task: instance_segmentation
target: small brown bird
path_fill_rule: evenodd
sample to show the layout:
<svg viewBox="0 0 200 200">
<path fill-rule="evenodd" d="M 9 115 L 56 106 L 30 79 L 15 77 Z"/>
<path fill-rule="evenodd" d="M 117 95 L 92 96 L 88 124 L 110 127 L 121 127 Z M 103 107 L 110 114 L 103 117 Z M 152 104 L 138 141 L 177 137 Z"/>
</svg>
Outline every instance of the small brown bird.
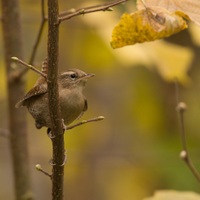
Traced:
<svg viewBox="0 0 200 200">
<path fill-rule="evenodd" d="M 94 74 L 88 74 L 78 69 L 71 69 L 59 75 L 58 80 L 59 101 L 60 101 L 61 116 L 63 120 L 65 125 L 72 123 L 75 119 L 79 118 L 87 110 L 88 104 L 87 106 L 87 101 L 83 93 L 83 88 L 84 88 L 88 78 L 94 76 Z M 43 80 L 44 81 L 37 81 L 34 87 L 25 95 L 23 99 L 16 104 L 16 108 L 23 107 L 21 106 L 26 106 L 28 110 L 35 120 L 36 128 L 40 129 L 44 126 L 51 129 L 51 122 L 49 112 L 48 97 L 47 82 Z"/>
</svg>

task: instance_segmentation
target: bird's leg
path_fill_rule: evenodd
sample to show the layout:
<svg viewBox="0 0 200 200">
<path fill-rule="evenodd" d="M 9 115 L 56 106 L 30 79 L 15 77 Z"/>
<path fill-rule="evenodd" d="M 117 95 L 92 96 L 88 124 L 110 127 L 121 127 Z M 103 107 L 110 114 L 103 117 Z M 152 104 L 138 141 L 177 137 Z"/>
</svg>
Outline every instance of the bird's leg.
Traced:
<svg viewBox="0 0 200 200">
<path fill-rule="evenodd" d="M 47 134 L 50 139 L 52 139 L 56 137 L 56 136 L 52 134 L 51 129 L 52 128 L 47 128 Z M 67 129 L 67 127 L 64 122 L 64 119 L 62 119 L 63 135 L 64 133 Z"/>
<path fill-rule="evenodd" d="M 56 138 L 54 137 L 56 136 L 52 134 L 51 129 L 52 128 L 47 128 L 47 134 L 50 139 Z"/>
<path fill-rule="evenodd" d="M 66 151 L 65 149 L 64 155 L 64 159 L 62 164 L 59 164 L 59 166 L 64 166 L 65 165 L 67 161 L 67 156 Z M 50 159 L 49 163 L 51 166 L 58 165 L 52 160 L 54 159 Z"/>
<path fill-rule="evenodd" d="M 64 122 L 64 119 L 62 119 L 63 132 L 64 135 L 64 133 L 67 129 L 67 127 Z"/>
</svg>

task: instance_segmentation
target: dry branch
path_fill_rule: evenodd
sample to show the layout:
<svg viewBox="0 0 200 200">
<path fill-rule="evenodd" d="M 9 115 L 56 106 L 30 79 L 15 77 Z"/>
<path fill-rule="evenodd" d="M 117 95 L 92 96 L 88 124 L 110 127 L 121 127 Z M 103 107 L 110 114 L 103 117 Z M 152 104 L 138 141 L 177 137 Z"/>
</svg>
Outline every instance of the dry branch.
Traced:
<svg viewBox="0 0 200 200">
<path fill-rule="evenodd" d="M 120 4 L 127 2 L 129 0 L 118 0 L 116 1 L 115 1 L 103 4 L 92 6 L 82 8 L 78 9 L 72 9 L 68 11 L 63 11 L 65 12 L 60 13 L 59 18 L 59 23 L 64 21 L 67 20 L 68 20 L 76 16 L 87 14 L 100 11 L 112 11 L 112 7 L 113 7 Z"/>
<path fill-rule="evenodd" d="M 177 107 L 176 109 L 179 116 L 180 126 L 180 133 L 181 137 L 182 151 L 180 153 L 180 157 L 186 164 L 192 173 L 196 178 L 200 183 L 200 175 L 198 171 L 195 167 L 189 155 L 187 144 L 185 129 L 184 116 L 185 110 L 186 112 L 187 107 L 186 103 L 179 101 L 179 91 L 178 82 L 176 79 L 175 83 L 176 91 Z"/>
<path fill-rule="evenodd" d="M 96 122 L 104 119 L 104 116 L 101 116 L 87 120 L 84 120 L 78 123 L 67 127 L 67 130 L 69 130 L 82 125 L 87 123 Z"/>
</svg>

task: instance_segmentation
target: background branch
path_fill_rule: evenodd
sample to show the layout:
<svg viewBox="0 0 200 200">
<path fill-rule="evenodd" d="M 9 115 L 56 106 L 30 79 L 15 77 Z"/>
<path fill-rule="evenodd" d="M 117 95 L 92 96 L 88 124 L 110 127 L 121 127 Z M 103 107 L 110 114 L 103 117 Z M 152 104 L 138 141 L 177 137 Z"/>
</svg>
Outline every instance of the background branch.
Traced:
<svg viewBox="0 0 200 200">
<path fill-rule="evenodd" d="M 45 25 L 47 21 L 47 18 L 45 14 L 45 4 L 44 0 L 41 0 L 41 19 L 42 17 L 38 33 L 36 39 L 35 44 L 34 42 L 33 50 L 30 57 L 29 62 L 29 64 L 33 64 L 36 54 L 36 53 L 38 49 L 38 47 L 40 43 L 42 35 Z"/>
<path fill-rule="evenodd" d="M 1 0 L 2 6 L 2 17 L 3 37 L 5 57 L 6 71 L 7 77 L 8 99 L 9 129 L 9 138 L 11 154 L 12 158 L 14 179 L 15 191 L 15 199 L 20 200 L 33 199 L 31 191 L 30 177 L 29 168 L 29 160 L 28 149 L 27 134 L 26 111 L 23 109 L 15 109 L 16 97 L 24 96 L 25 83 L 23 79 L 16 78 L 16 74 L 20 72 L 20 68 L 14 69 L 12 67 L 12 62 L 11 57 L 14 55 L 23 58 L 21 27 L 20 13 L 18 0 Z"/>
<path fill-rule="evenodd" d="M 45 1 L 43 0 L 41 0 L 41 21 L 38 33 L 36 37 L 35 43 L 34 43 L 31 55 L 28 63 L 31 65 L 33 64 L 35 59 L 38 48 L 41 40 L 45 25 L 47 21 L 47 17 L 45 15 Z M 28 68 L 24 68 L 18 75 L 18 77 L 20 77 L 24 75 L 28 70 Z"/>
<path fill-rule="evenodd" d="M 180 158 L 184 160 L 185 164 L 186 163 L 190 170 L 199 182 L 200 182 L 200 175 L 198 171 L 195 167 L 189 155 L 188 150 L 187 144 L 185 131 L 184 118 L 184 114 L 187 108 L 187 105 L 183 102 L 179 102 L 179 89 L 177 80 L 175 81 L 176 91 L 176 98 L 178 102 L 177 103 L 177 111 L 179 116 L 180 124 L 180 132 L 181 136 L 182 150 L 180 154 Z"/>
</svg>

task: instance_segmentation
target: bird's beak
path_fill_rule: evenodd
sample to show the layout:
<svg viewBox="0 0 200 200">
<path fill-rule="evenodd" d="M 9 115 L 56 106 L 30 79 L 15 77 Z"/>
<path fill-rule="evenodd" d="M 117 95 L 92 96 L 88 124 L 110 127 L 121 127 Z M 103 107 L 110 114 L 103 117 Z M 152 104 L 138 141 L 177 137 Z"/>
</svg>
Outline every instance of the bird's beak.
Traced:
<svg viewBox="0 0 200 200">
<path fill-rule="evenodd" d="M 83 77 L 85 78 L 89 78 L 95 76 L 95 74 L 87 74 Z"/>
<path fill-rule="evenodd" d="M 83 76 L 76 80 L 79 81 L 85 79 L 87 79 L 91 77 L 95 76 L 95 74 L 86 74 Z"/>
</svg>

